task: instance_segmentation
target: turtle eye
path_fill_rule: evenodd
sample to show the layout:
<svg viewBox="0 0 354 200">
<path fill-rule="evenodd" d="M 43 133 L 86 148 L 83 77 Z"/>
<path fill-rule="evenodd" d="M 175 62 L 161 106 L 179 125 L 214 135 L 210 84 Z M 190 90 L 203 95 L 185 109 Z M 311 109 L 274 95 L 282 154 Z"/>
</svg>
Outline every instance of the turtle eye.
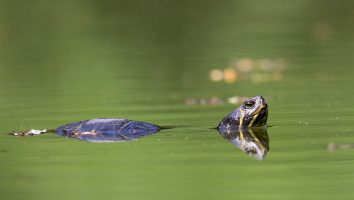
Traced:
<svg viewBox="0 0 354 200">
<path fill-rule="evenodd" d="M 255 104 L 255 102 L 253 101 L 248 101 L 244 103 L 243 108 L 248 109 L 253 108 Z"/>
</svg>

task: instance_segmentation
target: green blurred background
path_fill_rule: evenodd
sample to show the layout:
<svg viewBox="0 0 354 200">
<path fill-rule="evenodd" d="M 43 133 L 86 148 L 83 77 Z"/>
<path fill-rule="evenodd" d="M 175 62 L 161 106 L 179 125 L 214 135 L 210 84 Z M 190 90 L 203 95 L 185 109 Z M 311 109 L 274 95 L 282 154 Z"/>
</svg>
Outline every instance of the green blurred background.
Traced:
<svg viewBox="0 0 354 200">
<path fill-rule="evenodd" d="M 7 199 L 261 199 L 349 199 L 354 197 L 353 150 L 344 145 L 354 143 L 353 91 L 354 35 L 354 1 L 306 0 L 279 1 L 197 0 L 186 1 L 162 0 L 139 1 L 135 0 L 101 1 L 94 0 L 60 1 L 35 0 L 31 1 L 1 0 L 0 5 L 0 176 L 0 199 Z M 239 99 L 261 95 L 266 98 L 269 108 L 268 124 L 275 126 L 268 129 L 270 150 L 263 162 L 245 154 L 235 146 L 223 139 L 217 131 L 210 129 L 241 103 Z M 98 117 L 124 118 L 174 127 L 134 141 L 98 144 L 63 138 L 54 134 L 47 134 L 31 137 L 15 137 L 6 133 L 31 129 L 52 129 L 65 124 Z M 338 146 L 333 152 L 327 149 L 329 142 Z"/>
</svg>

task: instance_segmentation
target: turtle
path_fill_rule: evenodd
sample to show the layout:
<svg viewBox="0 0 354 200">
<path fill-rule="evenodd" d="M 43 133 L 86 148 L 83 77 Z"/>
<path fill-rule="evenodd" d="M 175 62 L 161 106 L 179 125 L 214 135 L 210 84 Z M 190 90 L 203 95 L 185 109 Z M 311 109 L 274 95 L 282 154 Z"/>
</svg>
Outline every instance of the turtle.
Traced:
<svg viewBox="0 0 354 200">
<path fill-rule="evenodd" d="M 267 119 L 268 115 L 268 106 L 264 98 L 260 95 L 259 95 L 247 100 L 243 103 L 243 104 L 228 115 L 220 122 L 217 128 L 219 130 L 221 130 L 225 128 L 240 127 L 249 127 L 266 126 Z"/>
<path fill-rule="evenodd" d="M 35 130 L 25 131 L 18 133 L 14 132 L 11 134 L 21 136 L 42 134 L 43 133 L 52 132 L 58 135 L 69 138 L 98 143 L 103 142 L 122 142 L 138 138 L 144 136 L 151 135 L 158 132 L 162 129 L 166 129 L 166 127 L 162 127 L 154 124 L 126 119 L 112 118 L 95 118 L 97 119 L 83 120 L 75 123 L 71 123 L 57 128 L 52 130 Z"/>
<path fill-rule="evenodd" d="M 247 154 L 254 156 L 259 160 L 263 160 L 265 156 L 269 150 L 269 140 L 268 136 L 267 129 L 268 106 L 264 98 L 260 95 L 259 95 L 245 101 L 243 104 L 228 115 L 221 121 L 216 129 L 218 130 L 222 137 L 235 145 Z"/>
<path fill-rule="evenodd" d="M 95 118 L 97 119 L 83 120 L 78 122 L 65 125 L 52 130 L 35 130 L 16 132 L 11 133 L 18 136 L 35 135 L 50 132 L 57 134 L 64 137 L 99 143 L 100 142 L 121 142 L 139 138 L 143 136 L 151 135 L 158 132 L 163 129 L 168 129 L 168 127 L 163 127 L 154 124 L 126 119 L 112 118 Z M 265 125 L 267 120 L 267 104 L 262 96 L 259 95 L 247 100 L 238 108 L 223 119 L 219 124 L 217 128 L 219 131 L 228 130 L 234 127 L 252 127 Z"/>
</svg>

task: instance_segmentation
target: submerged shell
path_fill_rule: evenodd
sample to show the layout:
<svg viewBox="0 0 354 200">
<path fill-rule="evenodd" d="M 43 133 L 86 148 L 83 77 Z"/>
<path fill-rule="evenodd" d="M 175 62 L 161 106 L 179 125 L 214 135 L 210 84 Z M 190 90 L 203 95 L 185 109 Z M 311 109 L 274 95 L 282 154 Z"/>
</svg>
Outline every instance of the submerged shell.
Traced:
<svg viewBox="0 0 354 200">
<path fill-rule="evenodd" d="M 153 134 L 157 132 L 162 128 L 157 125 L 143 122 L 140 122 L 126 119 L 104 118 L 95 118 L 97 119 L 85 120 L 75 123 L 68 124 L 60 127 L 56 128 L 53 132 L 64 137 L 99 143 L 100 142 L 121 142 L 126 141 Z"/>
</svg>

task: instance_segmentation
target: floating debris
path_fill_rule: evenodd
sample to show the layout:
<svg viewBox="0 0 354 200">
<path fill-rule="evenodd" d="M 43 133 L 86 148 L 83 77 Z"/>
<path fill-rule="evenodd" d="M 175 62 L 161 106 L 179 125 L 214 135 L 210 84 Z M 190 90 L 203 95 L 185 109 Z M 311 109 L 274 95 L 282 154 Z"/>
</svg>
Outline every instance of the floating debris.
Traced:
<svg viewBox="0 0 354 200">
<path fill-rule="evenodd" d="M 286 67 L 287 63 L 286 59 L 280 58 L 269 59 L 271 58 L 260 59 L 243 58 L 232 61 L 231 65 L 223 70 L 219 69 L 214 69 L 210 71 L 210 80 L 214 82 L 218 82 L 223 81 L 227 83 L 233 83 L 237 81 L 244 80 L 250 80 L 255 83 L 260 83 L 274 81 L 280 81 L 283 77 L 283 71 Z"/>
<path fill-rule="evenodd" d="M 348 144 L 336 145 L 335 143 L 331 142 L 330 142 L 327 147 L 327 150 L 331 152 L 335 151 L 337 149 L 354 149 L 354 144 Z"/>
<path fill-rule="evenodd" d="M 184 103 L 186 105 L 205 105 L 209 104 L 212 105 L 223 104 L 224 102 L 220 99 L 216 97 L 212 97 L 211 99 L 186 99 Z"/>
<path fill-rule="evenodd" d="M 219 82 L 223 80 L 223 71 L 219 69 L 213 69 L 210 73 L 210 79 L 215 82 Z"/>
<path fill-rule="evenodd" d="M 238 105 L 241 104 L 248 99 L 250 98 L 246 96 L 235 96 L 231 97 L 226 100 L 221 99 L 215 96 L 211 97 L 213 98 L 207 99 L 186 99 L 184 102 L 185 105 L 220 105 L 225 103 L 234 104 Z M 272 100 L 272 97 L 269 97 L 268 95 L 267 99 Z"/>
<path fill-rule="evenodd" d="M 248 98 L 249 100 L 249 97 L 235 96 L 227 99 L 229 100 L 227 102 L 231 104 L 240 104 L 247 100 Z"/>
<path fill-rule="evenodd" d="M 24 136 L 29 135 L 34 136 L 32 135 L 37 135 L 48 132 L 46 129 L 42 130 L 38 130 L 32 129 L 29 131 L 23 131 L 17 132 L 13 131 L 12 135 L 19 136 Z"/>
<path fill-rule="evenodd" d="M 235 66 L 238 71 L 243 72 L 251 72 L 254 68 L 255 63 L 254 63 L 253 59 L 243 58 L 244 59 L 240 59 L 233 64 L 237 66 Z"/>
<path fill-rule="evenodd" d="M 227 83 L 232 83 L 236 81 L 237 79 L 237 71 L 235 71 L 235 70 L 231 68 L 228 68 L 224 70 L 224 81 Z"/>
</svg>

